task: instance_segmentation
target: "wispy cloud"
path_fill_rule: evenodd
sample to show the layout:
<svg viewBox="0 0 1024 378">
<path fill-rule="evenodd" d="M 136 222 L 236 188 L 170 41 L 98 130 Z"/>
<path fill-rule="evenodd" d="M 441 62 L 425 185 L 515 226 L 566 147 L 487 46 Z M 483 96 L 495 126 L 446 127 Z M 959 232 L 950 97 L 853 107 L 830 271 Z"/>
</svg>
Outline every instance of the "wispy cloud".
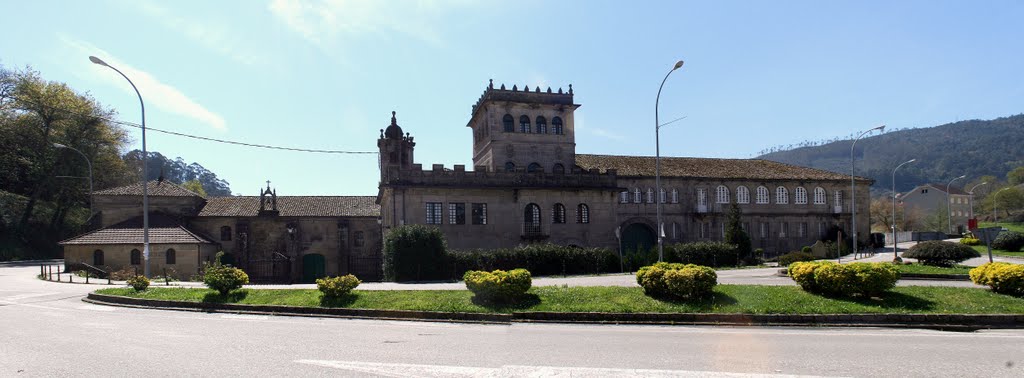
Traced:
<svg viewBox="0 0 1024 378">
<path fill-rule="evenodd" d="M 266 65 L 270 59 L 265 53 L 245 46 L 245 37 L 236 33 L 232 32 L 222 23 L 214 22 L 209 20 L 202 22 L 176 14 L 169 9 L 155 2 L 141 1 L 130 1 L 125 5 L 134 6 L 144 14 L 173 30 L 198 43 L 205 48 L 227 57 L 239 63 L 247 65 Z"/>
<path fill-rule="evenodd" d="M 340 40 L 364 35 L 396 32 L 434 45 L 443 45 L 443 40 L 440 33 L 434 26 L 446 10 L 469 3 L 471 1 L 446 1 L 430 0 L 404 1 L 399 4 L 373 0 L 328 0 L 314 1 L 292 0 L 271 0 L 268 7 L 271 13 L 308 41 L 324 49 L 331 48 Z"/>
<path fill-rule="evenodd" d="M 164 111 L 193 119 L 222 131 L 227 129 L 225 120 L 219 115 L 207 109 L 171 85 L 162 82 L 152 75 L 125 63 L 111 54 L 92 44 L 59 34 L 60 39 L 71 48 L 78 50 L 78 56 L 93 55 L 116 67 L 132 80 L 135 84 L 146 103 Z M 107 68 L 97 65 L 88 65 L 93 72 L 93 76 L 103 78 L 111 84 L 134 95 L 132 88 L 124 79 Z"/>
</svg>

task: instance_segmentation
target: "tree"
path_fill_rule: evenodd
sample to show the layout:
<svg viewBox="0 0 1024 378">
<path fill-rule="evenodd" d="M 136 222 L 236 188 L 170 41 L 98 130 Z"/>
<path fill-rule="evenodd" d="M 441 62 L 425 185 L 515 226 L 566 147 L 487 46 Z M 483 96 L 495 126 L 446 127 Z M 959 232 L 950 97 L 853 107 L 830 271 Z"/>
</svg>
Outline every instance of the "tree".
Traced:
<svg viewBox="0 0 1024 378">
<path fill-rule="evenodd" d="M 1024 166 L 1020 166 L 1012 170 L 1007 173 L 1007 180 L 1010 185 L 1017 185 L 1024 184 Z"/>
<path fill-rule="evenodd" d="M 750 263 L 753 259 L 751 247 L 751 241 L 749 235 L 743 230 L 741 222 L 741 212 L 739 206 L 734 203 L 731 207 L 727 221 L 725 233 L 725 242 L 737 246 L 737 257 Z"/>
<path fill-rule="evenodd" d="M 893 217 L 893 212 L 891 198 L 887 197 L 880 197 L 874 199 L 871 201 L 869 211 L 870 211 L 871 227 L 872 231 L 892 232 Z"/>
<path fill-rule="evenodd" d="M 205 197 L 208 195 L 203 188 L 202 183 L 198 180 L 190 180 L 183 183 L 182 187 L 199 195 Z"/>
</svg>

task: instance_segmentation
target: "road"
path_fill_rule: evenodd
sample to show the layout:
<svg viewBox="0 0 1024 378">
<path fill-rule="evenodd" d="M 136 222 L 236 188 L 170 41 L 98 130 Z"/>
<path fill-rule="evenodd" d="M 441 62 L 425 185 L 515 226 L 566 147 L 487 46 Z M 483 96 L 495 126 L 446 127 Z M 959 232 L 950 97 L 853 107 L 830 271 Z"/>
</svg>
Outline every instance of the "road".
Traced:
<svg viewBox="0 0 1024 378">
<path fill-rule="evenodd" d="M 82 302 L 81 297 L 98 286 L 49 282 L 34 279 L 39 267 L 0 265 L 0 376 L 415 376 L 422 377 L 583 376 L 681 376 L 740 377 L 797 375 L 838 376 L 1024 376 L 1024 331 L 1005 330 L 958 333 L 927 330 L 878 329 L 590 325 L 532 324 L 497 325 L 408 322 L 199 313 L 100 306 Z"/>
</svg>

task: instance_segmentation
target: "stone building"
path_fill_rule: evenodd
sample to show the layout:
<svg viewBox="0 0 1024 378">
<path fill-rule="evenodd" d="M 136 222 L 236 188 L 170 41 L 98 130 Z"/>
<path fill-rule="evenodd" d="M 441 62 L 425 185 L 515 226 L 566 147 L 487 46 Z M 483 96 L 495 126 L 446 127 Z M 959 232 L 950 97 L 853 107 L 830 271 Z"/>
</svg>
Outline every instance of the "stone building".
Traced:
<svg viewBox="0 0 1024 378">
<path fill-rule="evenodd" d="M 198 273 L 203 263 L 211 261 L 217 251 L 224 251 L 232 262 L 246 271 L 254 282 L 309 282 L 318 277 L 352 273 L 366 280 L 380 279 L 380 247 L 379 208 L 370 196 L 279 196 L 268 186 L 260 191 L 260 196 L 204 197 L 168 182 L 150 181 L 148 185 L 150 204 L 150 266 L 153 273 L 159 275 L 166 269 L 171 274 L 186 278 Z M 143 240 L 141 205 L 142 187 L 142 183 L 94 192 L 100 225 L 99 229 L 62 242 L 66 266 L 87 264 L 107 270 L 136 269 L 143 272 Z"/>
<path fill-rule="evenodd" d="M 940 231 L 949 234 L 955 233 L 960 234 L 966 231 L 971 213 L 971 195 L 956 187 L 950 187 L 947 193 L 947 186 L 942 184 L 929 183 L 918 186 L 901 196 L 901 201 L 906 211 L 913 211 L 925 217 L 939 215 L 942 220 L 946 221 L 943 228 L 938 230 L 925 230 L 928 231 Z M 947 220 L 947 213 L 950 218 Z"/>
<path fill-rule="evenodd" d="M 774 255 L 810 245 L 836 227 L 848 235 L 851 222 L 850 179 L 848 175 L 757 159 L 662 158 L 662 192 L 655 193 L 655 157 L 576 154 L 573 112 L 581 105 L 574 103 L 572 86 L 568 91 L 495 87 L 492 81 L 473 107 L 467 125 L 472 131 L 473 170 L 457 164 L 450 168 L 433 163 L 428 170 L 414 160 L 415 143 L 411 133 L 404 133 L 394 117 L 379 139 L 381 181 L 376 203 L 380 203 L 383 232 L 404 224 L 425 224 L 440 227 L 452 248 L 497 248 L 537 242 L 584 246 L 618 247 L 628 251 L 656 246 L 656 201 L 662 202 L 665 243 L 723 239 L 728 208 L 735 203 L 742 209 L 742 222 L 756 247 Z M 870 179 L 857 178 L 857 211 L 860 240 L 867 241 Z"/>
</svg>

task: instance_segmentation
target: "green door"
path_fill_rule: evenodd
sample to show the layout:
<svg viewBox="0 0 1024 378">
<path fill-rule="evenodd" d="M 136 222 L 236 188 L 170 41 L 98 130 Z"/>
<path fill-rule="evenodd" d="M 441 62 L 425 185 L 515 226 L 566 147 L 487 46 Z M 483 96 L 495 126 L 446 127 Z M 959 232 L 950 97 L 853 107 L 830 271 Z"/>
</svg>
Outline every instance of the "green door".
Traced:
<svg viewBox="0 0 1024 378">
<path fill-rule="evenodd" d="M 324 255 L 318 254 L 308 254 L 303 256 L 303 282 L 314 282 L 316 279 L 325 277 L 325 266 L 326 264 Z"/>
<path fill-rule="evenodd" d="M 622 234 L 622 250 L 624 254 L 647 251 L 656 246 L 656 238 L 654 232 L 646 225 L 638 223 L 634 223 L 626 227 Z"/>
</svg>

